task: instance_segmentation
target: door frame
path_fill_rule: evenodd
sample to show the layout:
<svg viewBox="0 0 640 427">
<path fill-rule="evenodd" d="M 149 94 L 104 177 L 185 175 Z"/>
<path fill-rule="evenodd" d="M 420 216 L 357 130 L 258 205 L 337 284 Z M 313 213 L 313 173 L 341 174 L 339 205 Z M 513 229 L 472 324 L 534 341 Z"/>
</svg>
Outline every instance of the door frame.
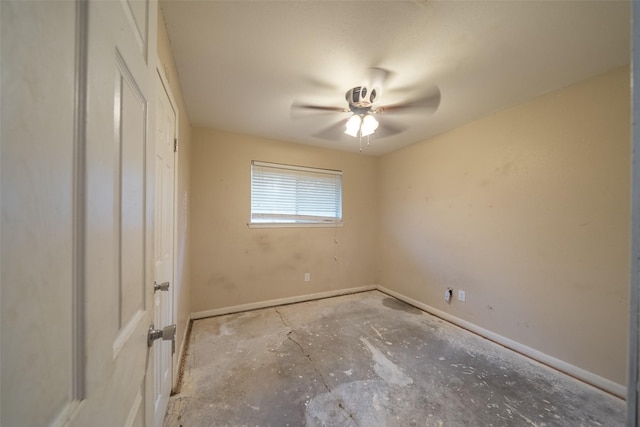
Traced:
<svg viewBox="0 0 640 427">
<path fill-rule="evenodd" d="M 171 282 L 172 284 L 169 289 L 169 293 L 172 303 L 171 323 L 177 324 L 178 314 L 178 308 L 176 302 L 179 275 L 177 271 L 178 261 L 178 251 L 176 250 L 179 235 L 178 230 L 178 214 L 179 206 L 177 198 L 179 193 L 178 190 L 178 182 L 179 150 L 174 148 L 173 167 L 173 217 L 172 230 L 173 238 L 172 259 L 173 265 Z M 158 87 L 157 90 L 164 90 L 175 114 L 174 141 L 178 141 L 180 121 L 179 112 L 169 81 L 166 70 L 162 67 L 162 62 L 158 55 L 156 62 L 157 66 L 156 68 L 162 87 Z M 176 350 L 172 357 L 172 391 L 174 391 L 177 385 L 180 359 L 184 345 L 184 338 L 181 343 L 181 348 Z M 176 147 L 180 144 L 176 143 Z"/>
</svg>

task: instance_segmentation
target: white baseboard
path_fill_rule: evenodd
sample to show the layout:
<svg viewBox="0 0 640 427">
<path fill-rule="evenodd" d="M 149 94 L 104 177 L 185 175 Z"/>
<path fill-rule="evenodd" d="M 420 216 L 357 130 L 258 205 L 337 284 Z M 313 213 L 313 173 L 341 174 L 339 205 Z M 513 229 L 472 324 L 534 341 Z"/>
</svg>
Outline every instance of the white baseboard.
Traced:
<svg viewBox="0 0 640 427">
<path fill-rule="evenodd" d="M 627 387 L 573 365 L 515 341 L 490 331 L 474 324 L 442 311 L 416 300 L 379 285 L 375 287 L 380 291 L 405 302 L 413 306 L 481 336 L 489 340 L 501 345 L 541 363 L 571 376 L 584 382 L 608 392 L 625 400 L 627 392 Z"/>
<path fill-rule="evenodd" d="M 277 306 L 308 301 L 327 298 L 368 291 L 377 289 L 376 285 L 365 286 L 318 293 L 301 295 L 279 299 L 265 301 L 245 304 L 191 313 L 191 319 L 195 320 L 203 318 L 229 314 L 246 311 Z"/>
</svg>

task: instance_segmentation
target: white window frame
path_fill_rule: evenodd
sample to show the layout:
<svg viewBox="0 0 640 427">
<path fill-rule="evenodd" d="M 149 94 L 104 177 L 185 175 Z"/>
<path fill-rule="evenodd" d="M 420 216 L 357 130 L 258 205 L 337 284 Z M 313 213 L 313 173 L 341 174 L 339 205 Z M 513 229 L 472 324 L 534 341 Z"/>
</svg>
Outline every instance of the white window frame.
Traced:
<svg viewBox="0 0 640 427">
<path fill-rule="evenodd" d="M 342 171 L 290 165 L 258 161 L 251 161 L 251 193 L 250 220 L 247 225 L 251 228 L 307 227 L 343 227 L 342 216 Z M 260 184 L 254 175 L 259 168 L 265 168 L 273 173 L 281 171 L 283 176 L 296 177 L 296 172 L 299 172 L 299 178 L 303 179 L 307 174 L 307 178 L 311 174 L 336 180 L 337 187 L 335 195 L 339 198 L 336 208 L 337 217 L 288 214 L 283 213 L 283 215 L 263 213 L 254 213 L 254 184 Z M 295 193 L 295 201 L 299 200 L 297 190 L 293 190 Z M 273 219 L 271 222 L 269 218 Z"/>
</svg>

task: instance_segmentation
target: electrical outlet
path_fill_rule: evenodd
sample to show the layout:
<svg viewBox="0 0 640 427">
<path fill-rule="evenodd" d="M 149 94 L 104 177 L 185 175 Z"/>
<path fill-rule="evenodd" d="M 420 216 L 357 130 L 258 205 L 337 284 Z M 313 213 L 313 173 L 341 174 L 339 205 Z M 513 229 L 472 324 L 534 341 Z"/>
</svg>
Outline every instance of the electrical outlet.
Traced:
<svg viewBox="0 0 640 427">
<path fill-rule="evenodd" d="M 311 281 L 310 280 L 310 273 L 305 273 L 304 277 L 304 281 L 307 282 Z"/>
<path fill-rule="evenodd" d="M 462 290 L 458 290 L 458 300 L 461 302 L 465 302 L 466 297 L 465 293 L 466 292 Z"/>
</svg>

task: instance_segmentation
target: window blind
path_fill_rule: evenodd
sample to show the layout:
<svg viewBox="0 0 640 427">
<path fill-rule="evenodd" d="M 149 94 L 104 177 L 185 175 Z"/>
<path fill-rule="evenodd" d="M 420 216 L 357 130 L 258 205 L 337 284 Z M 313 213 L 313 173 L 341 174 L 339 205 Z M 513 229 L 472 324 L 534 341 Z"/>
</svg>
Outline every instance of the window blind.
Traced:
<svg viewBox="0 0 640 427">
<path fill-rule="evenodd" d="M 337 171 L 253 161 L 251 167 L 251 223 L 325 223 L 340 222 L 342 217 L 342 194 L 341 190 L 342 172 Z"/>
</svg>

